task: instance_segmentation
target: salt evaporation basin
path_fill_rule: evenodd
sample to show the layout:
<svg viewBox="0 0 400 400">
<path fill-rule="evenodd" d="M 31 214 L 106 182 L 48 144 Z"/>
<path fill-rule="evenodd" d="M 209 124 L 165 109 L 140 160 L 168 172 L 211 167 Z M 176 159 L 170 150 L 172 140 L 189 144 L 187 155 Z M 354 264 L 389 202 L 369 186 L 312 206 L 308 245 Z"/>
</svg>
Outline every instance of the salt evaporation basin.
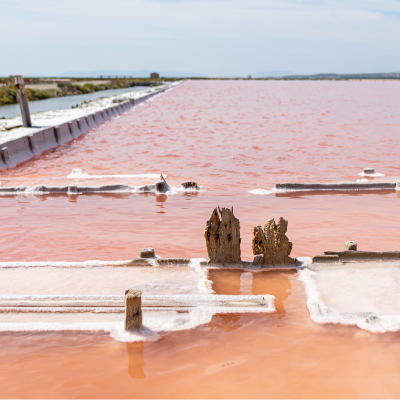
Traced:
<svg viewBox="0 0 400 400">
<path fill-rule="evenodd" d="M 140 331 L 125 331 L 124 326 L 124 312 L 115 313 L 59 313 L 55 312 L 43 313 L 0 313 L 0 332 L 37 332 L 50 331 L 54 332 L 59 331 L 101 331 L 109 333 L 115 339 L 119 341 L 126 342 L 146 341 L 157 340 L 159 337 L 158 333 L 192 329 L 200 325 L 210 322 L 216 311 L 212 309 L 202 308 L 195 308 L 185 312 L 170 310 L 149 310 L 143 309 L 143 324 Z M 269 310 L 266 312 L 271 312 L 274 310 Z"/>
<path fill-rule="evenodd" d="M 178 265 L 158 267 L 131 267 L 127 266 L 117 267 L 62 267 L 58 266 L 34 267 L 0 267 L 0 295 L 123 295 L 126 289 L 131 288 L 141 290 L 143 294 L 152 295 L 187 294 L 207 294 L 207 278 L 201 270 L 190 264 L 186 266 Z"/>
<path fill-rule="evenodd" d="M 369 261 L 367 262 L 354 262 L 323 264 L 314 264 L 299 273 L 299 279 L 305 284 L 307 295 L 307 304 L 312 319 L 319 323 L 338 323 L 346 325 L 355 325 L 372 332 L 400 331 L 400 261 Z"/>
</svg>

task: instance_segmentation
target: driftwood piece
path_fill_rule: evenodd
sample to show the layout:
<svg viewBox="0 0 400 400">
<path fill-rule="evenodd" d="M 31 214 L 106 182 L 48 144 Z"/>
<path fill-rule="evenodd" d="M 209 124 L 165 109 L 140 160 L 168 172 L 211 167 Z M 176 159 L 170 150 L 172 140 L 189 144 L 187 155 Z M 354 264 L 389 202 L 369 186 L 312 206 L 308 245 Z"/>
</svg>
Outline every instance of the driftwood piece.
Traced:
<svg viewBox="0 0 400 400">
<path fill-rule="evenodd" d="M 216 263 L 223 264 L 241 264 L 241 254 L 240 245 L 241 241 L 240 234 L 240 223 L 233 213 L 233 209 L 222 208 L 222 211 L 219 207 L 214 209 L 210 219 L 207 224 L 204 234 L 210 264 Z"/>
<path fill-rule="evenodd" d="M 261 226 L 257 226 L 253 228 L 253 238 L 252 243 L 253 253 L 255 257 L 252 265 L 268 265 L 291 264 L 295 263 L 297 260 L 289 257 L 292 249 L 292 244 L 286 235 L 288 223 L 286 220 L 280 217 L 277 225 L 274 219 L 272 218 L 265 223 L 263 230 Z"/>
</svg>

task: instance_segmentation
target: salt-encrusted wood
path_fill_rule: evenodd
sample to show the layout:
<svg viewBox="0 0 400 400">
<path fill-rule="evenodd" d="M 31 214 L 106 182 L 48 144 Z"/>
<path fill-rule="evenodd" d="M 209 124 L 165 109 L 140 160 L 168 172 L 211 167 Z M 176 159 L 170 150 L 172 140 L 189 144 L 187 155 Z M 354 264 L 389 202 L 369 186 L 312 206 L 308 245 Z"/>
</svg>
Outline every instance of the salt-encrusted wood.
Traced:
<svg viewBox="0 0 400 400">
<path fill-rule="evenodd" d="M 241 241 L 240 234 L 240 223 L 233 213 L 233 209 L 222 208 L 222 211 L 219 207 L 214 209 L 210 219 L 207 224 L 204 234 L 209 261 L 212 264 L 216 263 L 223 264 L 241 264 L 241 254 L 240 245 Z"/>
<path fill-rule="evenodd" d="M 272 218 L 265 223 L 263 230 L 261 226 L 257 226 L 253 228 L 253 238 L 252 243 L 253 253 L 255 257 L 252 265 L 268 265 L 291 264 L 297 261 L 289 256 L 292 249 L 292 244 L 286 235 L 288 223 L 286 220 L 280 217 L 277 225 L 273 218 Z"/>
</svg>

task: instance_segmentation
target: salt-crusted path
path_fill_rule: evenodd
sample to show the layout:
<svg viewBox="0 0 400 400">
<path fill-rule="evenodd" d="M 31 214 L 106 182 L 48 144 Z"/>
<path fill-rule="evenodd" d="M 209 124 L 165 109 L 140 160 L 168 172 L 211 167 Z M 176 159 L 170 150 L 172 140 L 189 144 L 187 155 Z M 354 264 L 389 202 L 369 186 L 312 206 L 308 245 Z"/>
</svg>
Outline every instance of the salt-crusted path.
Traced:
<svg viewBox="0 0 400 400">
<path fill-rule="evenodd" d="M 22 117 L 4 119 L 0 119 L 0 145 L 7 141 L 31 134 L 44 127 L 49 127 L 59 125 L 75 119 L 84 117 L 107 108 L 118 105 L 118 103 L 132 99 L 138 100 L 151 94 L 157 93 L 168 88 L 172 88 L 182 83 L 180 82 L 166 84 L 137 91 L 128 92 L 110 97 L 104 97 L 94 101 L 87 102 L 86 104 L 74 109 L 65 109 L 53 111 L 49 111 L 32 114 L 31 117 L 33 128 L 18 127 L 22 125 Z M 12 129 L 17 126 L 18 128 Z"/>
<path fill-rule="evenodd" d="M 12 168 L 36 156 L 40 156 L 44 152 L 69 142 L 77 138 L 95 126 L 98 125 L 144 101 L 155 95 L 165 91 L 174 87 L 183 82 L 174 82 L 165 84 L 155 88 L 150 89 L 132 97 L 133 92 L 107 98 L 103 102 L 99 100 L 85 110 L 79 110 L 75 112 L 68 110 L 60 110 L 52 114 L 39 115 L 33 122 L 33 127 L 29 128 L 20 128 L 16 127 L 10 130 L 1 138 L 4 142 L 0 142 L 0 170 Z M 78 114 L 80 118 L 74 119 Z"/>
</svg>

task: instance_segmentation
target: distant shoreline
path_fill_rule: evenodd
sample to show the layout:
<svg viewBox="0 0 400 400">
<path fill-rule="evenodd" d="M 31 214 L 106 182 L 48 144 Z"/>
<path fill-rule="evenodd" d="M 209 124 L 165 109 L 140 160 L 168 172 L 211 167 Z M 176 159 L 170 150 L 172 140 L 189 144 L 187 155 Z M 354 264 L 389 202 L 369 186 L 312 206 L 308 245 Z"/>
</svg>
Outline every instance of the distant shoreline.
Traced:
<svg viewBox="0 0 400 400">
<path fill-rule="evenodd" d="M 91 80 L 87 78 L 77 79 L 71 79 L 25 78 L 25 90 L 29 101 L 40 100 L 67 96 L 84 94 L 113 89 L 121 89 L 138 86 L 157 86 L 162 84 L 162 80 L 158 79 L 129 78 L 99 79 L 99 78 Z M 12 78 L 0 78 L 0 107 L 4 105 L 9 105 L 17 103 L 17 92 L 13 85 Z M 177 79 L 170 79 L 173 81 Z"/>
</svg>

